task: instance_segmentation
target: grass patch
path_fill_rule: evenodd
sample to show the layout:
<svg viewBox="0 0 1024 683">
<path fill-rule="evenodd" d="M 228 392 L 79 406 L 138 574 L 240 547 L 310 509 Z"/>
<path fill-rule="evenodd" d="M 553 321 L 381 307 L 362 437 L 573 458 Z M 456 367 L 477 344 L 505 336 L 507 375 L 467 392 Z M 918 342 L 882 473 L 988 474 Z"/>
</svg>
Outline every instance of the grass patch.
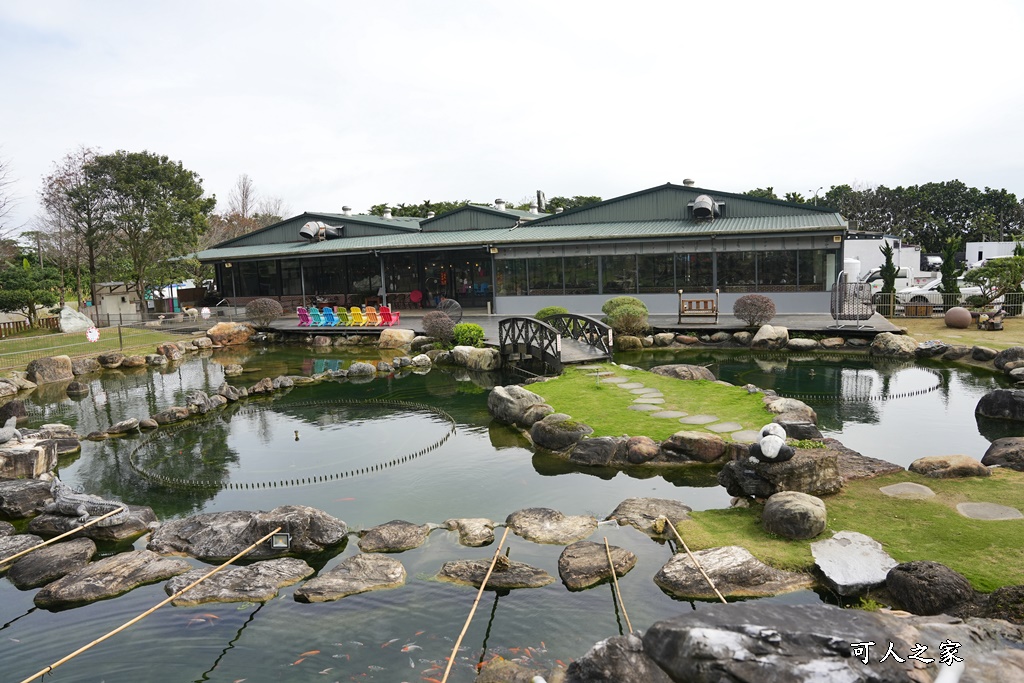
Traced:
<svg viewBox="0 0 1024 683">
<path fill-rule="evenodd" d="M 654 418 L 645 412 L 628 409 L 639 396 L 612 384 L 603 383 L 587 372 L 569 366 L 562 375 L 549 381 L 530 385 L 529 389 L 541 396 L 557 411 L 571 415 L 574 420 L 585 423 L 594 429 L 594 436 L 646 435 L 660 442 L 680 430 L 702 430 L 703 426 L 682 424 L 674 419 Z M 663 392 L 665 403 L 658 405 L 659 409 L 684 411 L 692 415 L 701 414 L 715 415 L 723 421 L 738 422 L 746 429 L 758 430 L 773 417 L 763 406 L 761 394 L 750 394 L 744 389 L 704 380 L 680 380 L 641 370 L 627 370 L 618 366 L 604 365 L 603 369 Z M 729 440 L 729 434 L 721 434 L 724 439 Z"/>
<path fill-rule="evenodd" d="M 1020 540 L 1024 535 L 1024 520 L 990 521 L 974 520 L 961 516 L 954 507 L 961 502 L 994 502 L 1024 511 L 1024 473 L 999 467 L 988 478 L 933 479 L 908 472 L 900 472 L 873 479 L 850 481 L 840 493 L 824 499 L 828 512 L 828 526 L 819 539 L 828 538 L 834 532 L 845 530 L 857 531 L 875 538 L 896 561 L 930 560 L 942 563 L 961 573 L 980 591 L 989 592 L 999 587 L 1024 583 L 1024 552 Z M 692 550 L 739 544 L 767 564 L 783 569 L 808 570 L 814 565 L 809 541 L 790 541 L 766 533 L 760 525 L 761 505 L 748 508 L 694 512 L 691 520 L 680 523 L 678 529 Z M 879 487 L 909 480 L 929 486 L 937 494 L 934 498 L 919 500 L 893 498 L 880 493 Z"/>
<path fill-rule="evenodd" d="M 193 338 L 188 333 L 174 332 L 166 329 L 122 326 L 119 335 L 117 327 L 100 328 L 100 340 L 94 343 L 88 342 L 84 332 L 74 333 L 63 333 L 46 330 L 33 330 L 0 340 L 0 369 L 11 368 L 23 369 L 28 363 L 37 358 L 49 356 L 66 355 L 73 357 L 93 356 L 112 351 L 122 351 L 126 353 L 146 348 L 151 354 L 159 344 L 169 341 L 181 341 Z"/>
<path fill-rule="evenodd" d="M 1004 322 L 1004 331 L 992 331 L 978 330 L 975 324 L 965 329 L 946 328 L 943 317 L 931 318 L 890 319 L 890 322 L 906 329 L 908 334 L 920 342 L 935 339 L 950 344 L 957 344 L 971 346 L 982 346 L 998 350 L 1002 350 L 1014 346 L 1024 345 L 1024 317 L 1007 317 Z"/>
</svg>

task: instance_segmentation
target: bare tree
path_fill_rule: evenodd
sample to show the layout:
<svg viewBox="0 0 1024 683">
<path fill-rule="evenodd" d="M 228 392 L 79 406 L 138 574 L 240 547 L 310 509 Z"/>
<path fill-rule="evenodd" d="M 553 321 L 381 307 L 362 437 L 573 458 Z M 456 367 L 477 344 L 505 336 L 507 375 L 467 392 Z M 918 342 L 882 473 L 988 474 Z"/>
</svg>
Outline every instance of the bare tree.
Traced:
<svg viewBox="0 0 1024 683">
<path fill-rule="evenodd" d="M 238 178 L 235 185 L 230 192 L 229 199 L 228 212 L 233 213 L 244 219 L 250 219 L 257 211 L 257 207 L 259 200 L 259 195 L 255 188 L 252 178 L 243 172 Z"/>
<path fill-rule="evenodd" d="M 14 184 L 14 178 L 11 176 L 9 164 L 6 160 L 0 158 L 0 237 L 7 237 L 16 227 L 9 224 L 9 217 L 15 205 L 15 198 L 11 191 Z"/>
</svg>

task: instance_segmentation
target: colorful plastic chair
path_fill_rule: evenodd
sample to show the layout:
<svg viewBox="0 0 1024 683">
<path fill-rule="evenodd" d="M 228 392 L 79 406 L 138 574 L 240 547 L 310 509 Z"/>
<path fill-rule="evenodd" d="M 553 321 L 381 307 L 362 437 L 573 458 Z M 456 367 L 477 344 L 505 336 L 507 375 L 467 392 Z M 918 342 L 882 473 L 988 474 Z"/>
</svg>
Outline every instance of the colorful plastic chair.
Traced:
<svg viewBox="0 0 1024 683">
<path fill-rule="evenodd" d="M 310 326 L 311 323 L 311 319 L 307 309 L 301 306 L 297 306 L 296 310 L 299 320 L 298 326 Z"/>
<path fill-rule="evenodd" d="M 365 315 L 368 326 L 382 326 L 382 322 L 374 306 L 367 306 Z"/>
<path fill-rule="evenodd" d="M 336 307 L 335 312 L 335 316 L 338 321 L 337 325 L 345 327 L 351 326 L 352 324 L 349 314 L 344 307 Z"/>
<path fill-rule="evenodd" d="M 317 307 L 310 307 L 308 311 L 311 321 L 311 326 L 318 326 L 316 327 L 324 326 L 324 321 L 322 315 L 320 311 Z"/>
<path fill-rule="evenodd" d="M 365 326 L 367 322 L 362 313 L 359 307 L 352 306 L 354 307 L 350 307 L 350 324 L 353 326 Z"/>
<path fill-rule="evenodd" d="M 388 326 L 392 326 L 398 323 L 400 318 L 400 312 L 396 311 L 392 312 L 390 306 L 382 305 L 379 311 L 382 323 Z"/>
<path fill-rule="evenodd" d="M 322 310 L 322 314 L 323 320 L 325 326 L 336 326 L 339 322 L 337 317 L 335 315 L 333 308 L 329 306 L 325 306 Z"/>
</svg>

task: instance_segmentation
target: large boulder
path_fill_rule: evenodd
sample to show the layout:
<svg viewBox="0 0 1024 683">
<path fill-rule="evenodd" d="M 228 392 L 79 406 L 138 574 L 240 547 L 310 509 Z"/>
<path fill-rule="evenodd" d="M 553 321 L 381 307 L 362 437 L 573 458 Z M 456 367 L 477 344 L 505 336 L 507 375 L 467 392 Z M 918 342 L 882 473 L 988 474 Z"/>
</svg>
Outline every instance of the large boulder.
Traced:
<svg viewBox="0 0 1024 683">
<path fill-rule="evenodd" d="M 419 547 L 425 542 L 430 530 L 430 525 L 418 525 L 402 520 L 394 520 L 383 524 L 379 525 L 362 532 L 358 545 L 363 552 L 401 552 Z"/>
<path fill-rule="evenodd" d="M 670 536 L 671 532 L 665 524 L 664 519 L 673 524 L 688 519 L 692 508 L 676 500 L 655 498 L 630 498 L 622 501 L 606 519 L 616 521 L 620 526 L 629 525 L 649 535 L 656 537 Z"/>
<path fill-rule="evenodd" d="M 547 508 L 525 508 L 512 513 L 507 517 L 506 524 L 512 532 L 535 543 L 554 544 L 566 544 L 585 539 L 597 529 L 597 518 L 587 515 L 567 516 L 559 511 Z"/>
<path fill-rule="evenodd" d="M 48 584 L 86 565 L 96 552 L 96 543 L 89 538 L 76 538 L 38 549 L 15 561 L 7 575 L 10 580 L 19 590 L 26 590 Z"/>
<path fill-rule="evenodd" d="M 49 482 L 35 479 L 13 479 L 11 480 L 0 480 L 0 516 L 16 519 L 34 516 L 46 504 L 52 501 Z M 4 457 L 0 455 L 0 461 Z M 0 467 L 0 473 L 4 469 Z"/>
<path fill-rule="evenodd" d="M 30 549 L 42 543 L 43 539 L 41 537 L 31 534 L 15 534 L 13 535 L 0 536 L 0 560 L 5 560 Z M 13 563 L 0 564 L 0 573 L 7 571 Z"/>
<path fill-rule="evenodd" d="M 993 363 L 996 369 L 1003 371 L 1007 369 L 1007 364 L 1016 361 L 1024 360 L 1024 346 L 1014 346 L 997 353 L 993 359 Z"/>
<path fill-rule="evenodd" d="M 967 579 L 955 571 L 937 562 L 921 560 L 903 563 L 889 569 L 885 582 L 886 587 L 896 603 L 904 609 L 918 615 L 932 615 L 955 612 L 958 606 L 969 604 L 975 600 L 975 591 Z"/>
<path fill-rule="evenodd" d="M 190 606 L 208 603 L 248 602 L 266 602 L 277 596 L 280 588 L 292 585 L 314 573 L 314 569 L 301 559 L 293 558 L 278 558 L 241 566 L 230 567 L 209 578 L 201 584 L 187 591 L 172 601 L 174 606 Z M 167 595 L 173 595 L 210 572 L 208 568 L 198 568 L 174 577 L 163 586 Z"/>
<path fill-rule="evenodd" d="M 784 491 L 773 494 L 766 502 L 762 514 L 762 526 L 767 532 L 792 540 L 803 540 L 816 537 L 825 529 L 827 522 L 827 514 L 825 505 L 821 499 L 798 491 Z"/>
<path fill-rule="evenodd" d="M 785 348 L 789 342 L 789 337 L 788 328 L 781 326 L 774 326 L 766 324 L 761 326 L 751 341 L 751 348 L 761 350 L 775 350 Z"/>
<path fill-rule="evenodd" d="M 672 679 L 649 657 L 645 655 L 643 642 L 639 634 L 632 633 L 621 636 L 615 636 L 599 642 L 582 657 L 570 663 L 566 672 L 565 683 L 672 683 Z"/>
<path fill-rule="evenodd" d="M 84 332 L 90 328 L 95 326 L 95 322 L 87 316 L 67 306 L 63 306 L 59 312 L 59 319 L 58 324 L 59 328 L 62 333 L 69 333 Z"/>
<path fill-rule="evenodd" d="M 245 344 L 249 342 L 256 330 L 252 325 L 246 323 L 224 322 L 214 326 L 207 331 L 207 336 L 212 340 L 215 345 L 225 346 Z"/>
<path fill-rule="evenodd" d="M 798 399 L 773 396 L 766 396 L 764 399 L 765 406 L 768 411 L 774 414 L 782 416 L 786 416 L 786 421 L 807 421 L 817 425 L 817 417 L 816 413 L 809 405 Z"/>
<path fill-rule="evenodd" d="M 500 352 L 495 348 L 490 347 L 484 348 L 477 348 L 469 346 L 456 346 L 451 352 L 451 363 L 475 371 L 494 371 L 499 369 L 501 365 L 501 359 Z"/>
<path fill-rule="evenodd" d="M 880 543 L 862 533 L 851 531 L 840 531 L 831 538 L 811 543 L 811 551 L 817 565 L 827 581 L 839 595 L 848 596 L 861 594 L 871 588 L 885 583 L 887 574 L 898 563 L 883 550 Z"/>
<path fill-rule="evenodd" d="M 1024 421 L 1024 390 L 1018 389 L 997 389 L 982 396 L 975 409 L 975 414 L 983 417 L 1015 421 Z"/>
<path fill-rule="evenodd" d="M 147 547 L 157 553 L 184 555 L 207 561 L 222 561 L 230 558 L 279 526 L 291 536 L 288 549 L 276 549 L 264 542 L 246 557 L 251 560 L 262 559 L 291 555 L 311 555 L 339 545 L 345 541 L 348 528 L 345 523 L 316 508 L 298 505 L 280 506 L 268 512 L 236 511 L 205 513 L 164 523 L 154 534 Z"/>
<path fill-rule="evenodd" d="M 716 380 L 714 374 L 707 368 L 699 365 L 685 364 L 671 364 L 655 366 L 650 369 L 651 373 L 683 380 L 705 380 L 712 381 Z"/>
<path fill-rule="evenodd" d="M 553 413 L 532 424 L 530 431 L 530 435 L 535 445 L 553 451 L 564 451 L 594 431 L 590 426 L 576 420 L 564 413 Z"/>
<path fill-rule="evenodd" d="M 72 360 L 72 371 L 75 376 L 84 375 L 98 372 L 103 369 L 98 360 L 91 358 L 80 358 Z"/>
<path fill-rule="evenodd" d="M 348 558 L 335 567 L 307 582 L 295 591 L 294 598 L 297 602 L 309 603 L 333 601 L 349 596 L 375 590 L 395 588 L 404 584 L 406 580 L 406 571 L 401 562 L 393 558 L 379 555 L 358 554 Z"/>
<path fill-rule="evenodd" d="M 37 478 L 51 471 L 57 464 L 56 440 L 47 439 L 26 438 L 20 441 L 11 440 L 0 445 L 0 479 L 14 479 Z"/>
<path fill-rule="evenodd" d="M 813 585 L 813 579 L 809 575 L 775 569 L 758 560 L 747 550 L 738 546 L 727 546 L 697 551 L 693 554 L 701 568 L 697 568 L 687 553 L 677 554 L 657 572 L 653 581 L 667 593 L 681 599 L 714 599 L 718 596 L 705 579 L 705 573 L 721 594 L 727 597 L 767 597 L 807 588 Z"/>
<path fill-rule="evenodd" d="M 176 343 L 172 342 L 166 342 L 158 345 L 156 348 L 157 353 L 164 356 L 169 361 L 180 361 L 183 357 L 183 353 Z"/>
<path fill-rule="evenodd" d="M 990 475 L 989 469 L 981 462 L 974 458 L 966 455 L 947 455 L 945 456 L 928 456 L 920 458 L 912 462 L 908 469 L 915 473 L 934 478 L 954 478 L 978 476 L 985 477 Z"/>
<path fill-rule="evenodd" d="M 389 327 L 381 331 L 378 341 L 378 347 L 388 349 L 397 348 L 410 347 L 415 337 L 415 332 L 410 329 L 406 329 Z"/>
<path fill-rule="evenodd" d="M 98 355 L 97 357 L 97 361 L 104 369 L 115 369 L 121 366 L 125 358 L 124 353 L 112 351 Z"/>
<path fill-rule="evenodd" d="M 797 448 L 794 457 L 784 462 L 766 462 L 752 463 L 747 457 L 727 462 L 717 476 L 717 480 L 733 496 L 742 497 L 767 498 L 780 491 L 798 491 L 815 496 L 827 495 L 841 491 L 843 480 L 839 468 L 839 454 L 833 449 L 809 449 Z"/>
<path fill-rule="evenodd" d="M 523 588 L 538 588 L 552 583 L 555 578 L 543 570 L 500 556 L 486 585 L 487 590 L 507 590 Z M 481 586 L 491 564 L 491 560 L 456 560 L 444 563 L 437 576 L 439 580 L 465 585 L 469 585 L 477 588 Z"/>
<path fill-rule="evenodd" d="M 623 439 L 614 437 L 597 437 L 595 438 L 584 438 L 571 447 L 568 455 L 569 461 L 577 464 L 589 466 L 610 466 L 619 464 L 616 457 L 623 443 Z"/>
<path fill-rule="evenodd" d="M 144 506 L 126 505 L 129 512 L 127 519 L 121 523 L 109 526 L 102 526 L 102 522 L 79 531 L 77 535 L 103 542 L 125 542 L 139 537 L 149 532 L 158 520 L 151 507 Z M 78 528 L 80 525 L 77 517 L 54 513 L 44 513 L 32 519 L 28 527 L 31 532 L 47 538 L 51 538 Z"/>
<path fill-rule="evenodd" d="M 517 385 L 497 386 L 489 392 L 487 404 L 490 414 L 497 420 L 501 422 L 527 428 L 533 424 L 526 424 L 524 417 L 529 409 L 538 405 L 547 405 L 542 397 L 537 394 Z"/>
<path fill-rule="evenodd" d="M 189 418 L 191 414 L 187 407 L 176 406 L 172 406 L 151 416 L 151 418 L 160 425 L 166 425 L 171 424 L 185 420 Z"/>
<path fill-rule="evenodd" d="M 919 345 L 915 339 L 906 335 L 899 335 L 889 332 L 884 332 L 875 336 L 870 346 L 869 351 L 872 356 L 899 358 L 913 358 Z"/>
<path fill-rule="evenodd" d="M 705 432 L 683 430 L 672 435 L 661 444 L 661 449 L 669 462 L 688 461 L 704 463 L 710 463 L 722 459 L 727 453 L 727 445 L 724 439 L 719 435 Z"/>
<path fill-rule="evenodd" d="M 68 355 L 57 356 L 40 358 L 30 361 L 26 369 L 26 378 L 37 384 L 43 384 L 72 381 L 74 377 L 72 362 Z"/>
<path fill-rule="evenodd" d="M 1024 437 L 1006 437 L 995 440 L 986 451 L 981 461 L 982 465 L 991 466 L 997 465 L 1024 472 Z"/>
<path fill-rule="evenodd" d="M 616 575 L 621 578 L 636 565 L 637 557 L 632 552 L 616 546 L 609 546 L 606 551 L 605 545 L 586 541 L 579 541 L 566 547 L 559 557 L 558 564 L 559 576 L 569 590 L 584 590 L 612 578 L 612 572 L 608 557 L 609 551 Z"/>
<path fill-rule="evenodd" d="M 190 570 L 192 564 L 182 559 L 165 558 L 148 550 L 137 550 L 110 556 L 85 566 L 44 587 L 36 594 L 34 601 L 37 606 L 47 609 L 62 609 L 118 596 L 130 591 L 139 586 L 162 581 Z"/>
</svg>

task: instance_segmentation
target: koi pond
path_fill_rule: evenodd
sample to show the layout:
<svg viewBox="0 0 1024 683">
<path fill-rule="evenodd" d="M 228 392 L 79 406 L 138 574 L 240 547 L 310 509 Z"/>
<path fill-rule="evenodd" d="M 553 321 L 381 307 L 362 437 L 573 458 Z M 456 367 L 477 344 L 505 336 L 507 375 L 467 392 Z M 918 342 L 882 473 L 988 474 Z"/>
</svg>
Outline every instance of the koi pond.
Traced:
<svg viewBox="0 0 1024 683">
<path fill-rule="evenodd" d="M 94 494 L 152 507 L 162 522 L 201 512 L 270 509 L 287 503 L 318 507 L 359 531 L 394 519 L 437 524 L 456 517 L 486 517 L 502 523 L 509 513 L 531 506 L 605 518 L 626 497 L 673 497 L 698 510 L 728 507 L 730 498 L 709 474 L 643 474 L 579 468 L 533 451 L 515 431 L 492 423 L 485 404 L 489 387 L 514 380 L 435 369 L 426 373 L 296 387 L 272 400 L 244 401 L 196 424 L 147 436 L 84 443 L 81 455 L 59 466 L 62 480 Z M 317 604 L 296 603 L 291 586 L 272 601 L 164 608 L 57 669 L 51 680 L 135 683 L 139 681 L 406 681 L 438 679 L 475 598 L 475 589 L 432 580 L 445 560 L 490 559 L 495 547 L 461 547 L 456 533 L 437 528 L 422 547 L 394 555 L 409 573 L 405 586 Z M 920 456 L 957 453 L 981 457 L 991 440 L 1009 434 L 975 421 L 974 406 L 984 393 L 1006 385 L 1001 375 L 948 367 L 874 362 L 864 356 L 762 355 L 693 351 L 684 356 L 662 353 L 618 355 L 617 361 L 643 367 L 675 362 L 708 364 L 718 378 L 740 385 L 749 383 L 803 400 L 817 410 L 821 431 L 860 452 L 905 466 Z M 557 581 L 543 588 L 484 594 L 449 680 L 472 681 L 479 663 L 495 656 L 530 659 L 548 667 L 581 655 L 597 641 L 627 630 L 610 584 L 572 593 Z M 226 363 L 242 363 L 247 373 L 230 383 L 245 387 L 266 376 L 307 374 L 350 364 L 356 356 L 340 354 L 312 356 L 307 349 L 250 349 L 191 359 L 171 369 L 107 372 L 91 382 L 89 396 L 74 401 L 44 388 L 27 398 L 31 426 L 63 421 L 83 435 L 129 417 L 142 417 L 182 403 L 186 390 L 216 391 Z M 54 613 L 33 607 L 34 591 L 22 591 L 0 578 L 0 660 L 4 681 L 20 681 L 165 599 L 163 584 L 144 586 L 118 598 Z M 621 546 L 638 555 L 637 566 L 618 582 L 629 617 L 635 629 L 700 606 L 668 597 L 651 580 L 675 549 L 630 527 L 601 524 L 590 540 Z M 510 558 L 543 569 L 556 578 L 560 546 L 538 545 L 509 533 Z M 359 552 L 352 535 L 335 553 L 309 561 L 319 571 Z M 830 601 L 830 595 L 806 591 L 768 599 L 788 603 Z M 177 478 L 212 483 L 211 489 L 173 488 L 160 483 Z M 106 555 L 126 548 L 100 548 Z"/>
</svg>

